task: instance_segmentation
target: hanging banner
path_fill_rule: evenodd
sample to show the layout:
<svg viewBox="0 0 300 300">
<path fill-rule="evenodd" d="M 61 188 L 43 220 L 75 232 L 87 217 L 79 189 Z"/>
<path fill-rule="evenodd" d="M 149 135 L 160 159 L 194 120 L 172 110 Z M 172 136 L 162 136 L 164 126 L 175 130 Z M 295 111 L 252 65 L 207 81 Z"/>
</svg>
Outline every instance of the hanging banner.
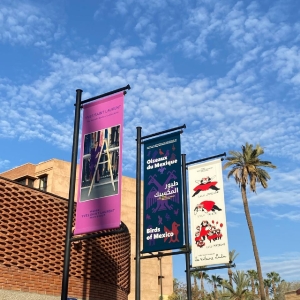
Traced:
<svg viewBox="0 0 300 300">
<path fill-rule="evenodd" d="M 144 200 L 143 213 L 144 217 L 143 236 L 143 252 L 148 252 L 174 249 L 183 247 L 183 233 L 182 210 L 182 192 L 181 169 L 181 158 L 180 133 L 179 132 L 152 139 L 144 142 Z"/>
<path fill-rule="evenodd" d="M 190 211 L 192 246 L 192 267 L 207 266 L 217 264 L 229 263 L 229 256 L 227 232 L 224 195 L 221 159 L 188 167 L 189 196 L 190 202 Z"/>
<path fill-rule="evenodd" d="M 124 96 L 122 92 L 100 100 L 100 99 L 83 106 L 82 137 L 80 156 L 80 172 L 78 188 L 78 195 L 75 228 L 74 234 L 82 234 L 107 229 L 120 227 L 121 205 L 122 157 L 123 108 Z"/>
</svg>

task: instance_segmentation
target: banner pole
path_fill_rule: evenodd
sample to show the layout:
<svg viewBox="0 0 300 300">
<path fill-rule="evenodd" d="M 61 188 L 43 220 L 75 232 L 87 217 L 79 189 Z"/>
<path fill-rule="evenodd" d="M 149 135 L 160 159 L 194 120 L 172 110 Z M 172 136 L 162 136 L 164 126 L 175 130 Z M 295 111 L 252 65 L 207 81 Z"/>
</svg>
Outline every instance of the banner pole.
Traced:
<svg viewBox="0 0 300 300">
<path fill-rule="evenodd" d="M 70 260 L 71 244 L 72 226 L 73 218 L 74 202 L 76 179 L 77 159 L 78 149 L 79 131 L 80 117 L 80 113 L 82 90 L 77 88 L 76 93 L 76 99 L 75 118 L 74 122 L 73 143 L 72 153 L 71 170 L 70 180 L 69 199 L 68 207 L 67 224 L 66 234 L 65 241 L 65 248 L 64 261 L 62 283 L 62 287 L 61 300 L 67 300 L 68 293 L 69 273 Z"/>
<path fill-rule="evenodd" d="M 135 282 L 135 300 L 140 300 L 140 275 L 141 271 L 140 262 L 140 242 L 141 236 L 140 238 L 141 232 L 140 234 L 141 228 L 141 133 L 142 127 L 137 127 L 137 138 L 136 161 L 136 259 Z"/>
<path fill-rule="evenodd" d="M 187 194 L 186 173 L 186 154 L 182 154 L 182 175 L 183 195 L 183 200 L 184 220 L 184 225 L 185 231 L 184 229 L 185 241 L 186 251 L 185 255 L 186 265 L 186 271 L 187 291 L 187 299 L 189 300 L 193 299 L 191 297 L 191 285 L 190 264 L 190 247 L 189 240 L 188 219 L 188 215 Z"/>
</svg>

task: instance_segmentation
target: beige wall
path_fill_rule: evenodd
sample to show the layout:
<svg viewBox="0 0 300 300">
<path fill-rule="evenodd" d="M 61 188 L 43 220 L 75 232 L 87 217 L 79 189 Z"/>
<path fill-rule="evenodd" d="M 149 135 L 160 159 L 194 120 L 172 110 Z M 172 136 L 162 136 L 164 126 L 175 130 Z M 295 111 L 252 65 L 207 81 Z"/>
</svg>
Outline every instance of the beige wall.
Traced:
<svg viewBox="0 0 300 300">
<path fill-rule="evenodd" d="M 292 291 L 285 293 L 285 300 L 300 300 L 300 295 L 298 295 L 297 296 L 296 291 Z"/>
<path fill-rule="evenodd" d="M 37 178 L 42 175 L 48 174 L 47 192 L 66 198 L 68 198 L 69 192 L 70 170 L 70 163 L 68 162 L 56 159 L 51 159 L 51 160 L 37 164 L 38 165 L 27 164 L 22 166 L 0 174 L 2 176 L 13 180 L 21 177 L 27 175 L 33 176 Z M 131 292 L 128 299 L 133 300 L 135 299 L 135 258 L 136 221 L 136 209 L 135 211 L 136 203 L 136 183 L 135 179 L 123 176 L 122 179 L 122 200 L 121 219 L 127 226 L 131 235 Z M 157 300 L 160 294 L 160 286 L 158 283 L 158 277 L 160 274 L 159 262 L 157 258 L 153 258 L 149 259 L 141 259 L 141 299 L 146 300 Z M 165 296 L 172 294 L 173 288 L 172 256 L 164 256 L 162 260 L 163 292 Z M 37 179 L 34 184 L 35 189 L 39 187 L 39 180 Z M 77 186 L 76 190 L 75 201 L 77 198 Z M 78 181 L 78 171 L 77 173 L 77 183 Z M 141 239 L 141 246 L 143 241 Z"/>
<path fill-rule="evenodd" d="M 136 215 L 136 192 L 135 194 L 136 186 L 136 181 L 135 179 L 123 176 L 122 179 L 122 204 L 121 219 L 127 226 L 131 234 L 131 292 L 128 299 L 133 300 L 135 299 L 135 263 L 134 256 L 135 258 L 136 221 L 135 223 Z M 141 259 L 141 299 L 146 300 L 157 300 L 160 294 L 160 286 L 158 283 L 158 278 L 160 271 L 159 262 L 157 258 Z M 172 294 L 173 288 L 172 258 L 171 256 L 170 256 L 162 257 L 162 276 L 164 276 L 163 281 L 163 294 L 168 295 Z M 143 240 L 141 236 L 141 246 L 143 242 Z"/>
</svg>

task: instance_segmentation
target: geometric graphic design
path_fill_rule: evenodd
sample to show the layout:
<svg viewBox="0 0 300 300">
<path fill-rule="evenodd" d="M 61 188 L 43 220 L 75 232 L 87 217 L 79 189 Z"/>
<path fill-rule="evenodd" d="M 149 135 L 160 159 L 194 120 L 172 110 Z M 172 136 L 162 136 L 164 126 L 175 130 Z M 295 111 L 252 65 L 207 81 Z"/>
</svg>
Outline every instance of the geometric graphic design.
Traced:
<svg viewBox="0 0 300 300">
<path fill-rule="evenodd" d="M 148 252 L 179 248 L 183 246 L 182 205 L 181 170 L 180 133 L 174 133 L 144 142 L 144 222 L 143 235 L 144 239 L 143 248 L 143 252 Z"/>
</svg>

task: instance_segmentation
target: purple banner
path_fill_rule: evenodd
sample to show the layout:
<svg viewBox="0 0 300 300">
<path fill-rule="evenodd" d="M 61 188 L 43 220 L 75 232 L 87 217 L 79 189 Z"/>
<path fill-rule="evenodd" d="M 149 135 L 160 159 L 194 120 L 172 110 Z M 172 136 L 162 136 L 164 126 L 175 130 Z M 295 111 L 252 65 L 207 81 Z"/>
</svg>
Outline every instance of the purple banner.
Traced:
<svg viewBox="0 0 300 300">
<path fill-rule="evenodd" d="M 90 103 L 83 106 L 82 138 L 80 156 L 80 172 L 78 188 L 78 195 L 75 228 L 75 234 L 81 234 L 119 227 L 121 222 L 121 192 L 122 170 L 122 147 L 123 125 L 123 110 L 124 96 L 122 92 Z"/>
</svg>

